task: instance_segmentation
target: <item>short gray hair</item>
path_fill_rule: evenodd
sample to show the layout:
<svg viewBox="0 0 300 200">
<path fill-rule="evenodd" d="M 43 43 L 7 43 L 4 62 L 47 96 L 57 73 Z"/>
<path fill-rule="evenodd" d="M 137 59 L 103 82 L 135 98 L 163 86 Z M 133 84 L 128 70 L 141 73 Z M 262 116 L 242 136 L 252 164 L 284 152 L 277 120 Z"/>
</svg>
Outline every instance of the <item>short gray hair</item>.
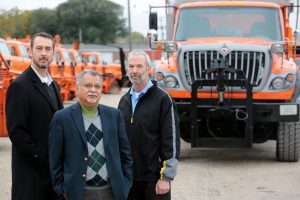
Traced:
<svg viewBox="0 0 300 200">
<path fill-rule="evenodd" d="M 149 56 L 145 51 L 141 50 L 134 50 L 130 52 L 129 51 L 128 57 L 128 61 L 130 57 L 136 55 L 141 55 L 145 57 L 145 59 L 147 67 L 151 67 L 150 57 Z"/>
<path fill-rule="evenodd" d="M 101 81 L 101 85 L 103 80 L 103 79 L 101 75 L 97 71 L 88 69 L 84 69 L 86 70 L 81 71 L 78 75 L 76 79 L 76 84 L 78 88 L 80 84 L 80 83 L 82 80 L 84 75 L 87 74 L 91 74 L 93 76 L 99 76 Z"/>
</svg>

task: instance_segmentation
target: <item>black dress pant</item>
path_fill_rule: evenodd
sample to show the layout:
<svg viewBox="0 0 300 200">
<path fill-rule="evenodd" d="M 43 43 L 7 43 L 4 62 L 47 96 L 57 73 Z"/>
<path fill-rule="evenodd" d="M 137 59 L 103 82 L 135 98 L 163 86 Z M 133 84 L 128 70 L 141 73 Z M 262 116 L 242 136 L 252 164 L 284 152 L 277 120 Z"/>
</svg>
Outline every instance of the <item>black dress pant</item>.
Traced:
<svg viewBox="0 0 300 200">
<path fill-rule="evenodd" d="M 132 186 L 129 193 L 128 200 L 171 200 L 171 191 L 163 195 L 156 195 L 155 189 L 156 183 L 156 182 L 135 181 L 134 182 L 133 180 Z"/>
<path fill-rule="evenodd" d="M 115 199 L 113 195 L 111 186 L 110 185 L 106 185 L 104 186 L 85 186 L 85 190 L 83 200 L 113 200 Z"/>
</svg>

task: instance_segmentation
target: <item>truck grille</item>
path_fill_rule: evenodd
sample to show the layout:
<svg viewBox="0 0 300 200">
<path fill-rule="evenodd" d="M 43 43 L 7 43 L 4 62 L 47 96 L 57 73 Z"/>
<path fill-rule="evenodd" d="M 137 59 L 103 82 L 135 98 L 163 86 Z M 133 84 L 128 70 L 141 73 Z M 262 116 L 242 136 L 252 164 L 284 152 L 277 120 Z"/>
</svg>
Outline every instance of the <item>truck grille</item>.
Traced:
<svg viewBox="0 0 300 200">
<path fill-rule="evenodd" d="M 225 58 L 228 62 L 228 67 L 234 69 L 241 70 L 250 83 L 255 87 L 261 83 L 265 66 L 266 66 L 266 57 L 264 52 L 248 51 L 232 51 L 224 57 L 217 51 L 185 51 L 184 54 L 184 64 L 185 76 L 188 83 L 190 86 L 196 80 L 201 80 L 205 79 L 208 80 L 212 80 L 216 78 L 213 73 L 208 74 L 204 72 L 207 69 L 212 67 L 212 61 L 216 59 Z M 228 73 L 228 80 L 234 80 L 243 78 L 243 76 L 238 74 Z"/>
</svg>

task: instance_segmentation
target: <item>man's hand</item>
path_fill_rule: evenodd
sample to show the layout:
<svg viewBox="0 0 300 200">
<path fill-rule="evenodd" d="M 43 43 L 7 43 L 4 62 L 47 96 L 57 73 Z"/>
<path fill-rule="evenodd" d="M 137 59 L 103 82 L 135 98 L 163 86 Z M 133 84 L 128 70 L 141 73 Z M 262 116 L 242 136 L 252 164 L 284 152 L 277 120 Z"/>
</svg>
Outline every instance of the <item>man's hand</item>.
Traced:
<svg viewBox="0 0 300 200">
<path fill-rule="evenodd" d="M 63 193 L 64 198 L 67 200 L 68 198 L 67 199 L 67 194 L 65 193 Z"/>
<path fill-rule="evenodd" d="M 162 195 L 168 193 L 170 190 L 170 183 L 169 181 L 159 180 L 158 180 L 156 184 L 155 190 L 157 195 Z"/>
<path fill-rule="evenodd" d="M 61 193 L 60 197 L 59 195 L 59 200 L 68 200 L 66 193 Z"/>
</svg>

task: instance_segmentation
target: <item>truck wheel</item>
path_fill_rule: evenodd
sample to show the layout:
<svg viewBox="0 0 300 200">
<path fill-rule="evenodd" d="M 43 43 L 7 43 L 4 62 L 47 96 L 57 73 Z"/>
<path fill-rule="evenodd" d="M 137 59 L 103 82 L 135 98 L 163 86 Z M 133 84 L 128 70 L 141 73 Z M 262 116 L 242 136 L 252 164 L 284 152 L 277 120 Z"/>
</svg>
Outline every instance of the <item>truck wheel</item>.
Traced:
<svg viewBox="0 0 300 200">
<path fill-rule="evenodd" d="M 299 121 L 297 122 L 283 122 L 279 123 L 277 134 L 276 155 L 278 161 L 290 162 L 294 162 L 298 161 L 300 152 L 300 123 Z"/>
</svg>

